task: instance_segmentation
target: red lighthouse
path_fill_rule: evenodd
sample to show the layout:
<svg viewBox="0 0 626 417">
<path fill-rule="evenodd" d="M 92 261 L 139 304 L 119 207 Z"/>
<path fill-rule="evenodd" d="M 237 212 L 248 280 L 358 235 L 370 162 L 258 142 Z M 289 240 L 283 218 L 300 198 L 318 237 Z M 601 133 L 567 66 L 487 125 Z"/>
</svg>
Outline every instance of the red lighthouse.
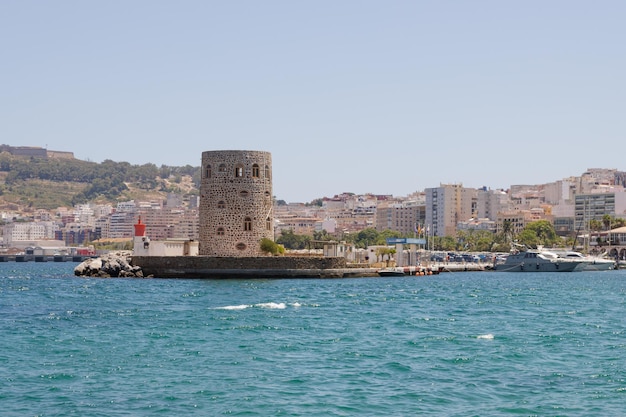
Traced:
<svg viewBox="0 0 626 417">
<path fill-rule="evenodd" d="M 145 236 L 146 225 L 141 222 L 141 218 L 139 216 L 138 222 L 134 225 L 134 229 L 135 231 L 134 236 L 137 237 Z"/>
</svg>

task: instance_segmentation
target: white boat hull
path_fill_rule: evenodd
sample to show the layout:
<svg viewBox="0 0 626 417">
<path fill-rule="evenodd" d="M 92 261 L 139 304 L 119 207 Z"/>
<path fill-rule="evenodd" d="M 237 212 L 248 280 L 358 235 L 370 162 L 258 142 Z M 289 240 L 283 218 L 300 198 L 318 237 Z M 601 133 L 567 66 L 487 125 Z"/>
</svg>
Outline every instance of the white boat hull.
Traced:
<svg viewBox="0 0 626 417">
<path fill-rule="evenodd" d="M 571 272 L 587 264 L 587 262 L 560 258 L 553 254 L 545 252 L 528 251 L 510 254 L 503 264 L 496 265 L 495 269 L 499 271 L 508 272 Z"/>
</svg>

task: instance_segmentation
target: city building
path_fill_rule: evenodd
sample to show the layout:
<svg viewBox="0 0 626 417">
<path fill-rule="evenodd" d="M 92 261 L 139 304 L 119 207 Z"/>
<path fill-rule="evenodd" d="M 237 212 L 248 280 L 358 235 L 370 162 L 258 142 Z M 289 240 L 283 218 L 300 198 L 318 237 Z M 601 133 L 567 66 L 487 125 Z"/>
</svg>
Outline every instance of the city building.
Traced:
<svg viewBox="0 0 626 417">
<path fill-rule="evenodd" d="M 476 189 L 465 188 L 460 184 L 441 184 L 440 187 L 425 189 L 426 203 L 425 223 L 433 236 L 455 236 L 458 222 L 473 218 L 475 213 L 477 204 Z"/>
<path fill-rule="evenodd" d="M 376 230 L 380 232 L 386 230 L 396 231 L 405 236 L 411 236 L 418 233 L 418 229 L 425 224 L 426 218 L 426 208 L 424 199 L 419 200 L 387 201 L 381 202 L 376 209 L 376 217 L 375 226 Z"/>
<path fill-rule="evenodd" d="M 607 215 L 613 217 L 626 218 L 626 192 L 621 187 L 615 191 L 604 192 L 600 189 L 595 189 L 595 193 L 575 195 L 575 210 L 574 214 L 576 230 L 589 231 L 589 221 L 594 220 L 602 221 L 603 216 Z"/>
</svg>

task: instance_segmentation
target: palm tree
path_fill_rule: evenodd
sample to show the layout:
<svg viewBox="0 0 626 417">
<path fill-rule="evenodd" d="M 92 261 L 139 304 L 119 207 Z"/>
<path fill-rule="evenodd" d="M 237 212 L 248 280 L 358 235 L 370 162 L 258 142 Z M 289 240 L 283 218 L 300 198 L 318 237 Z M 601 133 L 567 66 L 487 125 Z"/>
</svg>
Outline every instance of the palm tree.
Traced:
<svg viewBox="0 0 626 417">
<path fill-rule="evenodd" d="M 606 214 L 602 216 L 602 222 L 604 226 L 605 230 L 610 230 L 612 222 L 612 218 L 610 215 Z"/>
<path fill-rule="evenodd" d="M 502 234 L 504 238 L 504 243 L 510 243 L 512 239 L 513 229 L 513 225 L 511 221 L 509 220 L 504 220 L 502 226 Z"/>
</svg>

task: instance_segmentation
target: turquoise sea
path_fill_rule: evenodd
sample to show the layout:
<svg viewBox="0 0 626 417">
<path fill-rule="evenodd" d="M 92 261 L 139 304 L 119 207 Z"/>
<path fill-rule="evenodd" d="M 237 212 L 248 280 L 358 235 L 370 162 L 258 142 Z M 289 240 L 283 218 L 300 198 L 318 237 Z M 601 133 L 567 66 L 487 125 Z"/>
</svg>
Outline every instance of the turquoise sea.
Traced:
<svg viewBox="0 0 626 417">
<path fill-rule="evenodd" d="M 456 272 L 427 277 L 304 280 L 224 280 L 98 279 L 73 277 L 73 263 L 2 263 L 0 267 L 0 416 L 221 416 L 617 416 L 626 414 L 626 271 L 555 273 Z"/>
</svg>

